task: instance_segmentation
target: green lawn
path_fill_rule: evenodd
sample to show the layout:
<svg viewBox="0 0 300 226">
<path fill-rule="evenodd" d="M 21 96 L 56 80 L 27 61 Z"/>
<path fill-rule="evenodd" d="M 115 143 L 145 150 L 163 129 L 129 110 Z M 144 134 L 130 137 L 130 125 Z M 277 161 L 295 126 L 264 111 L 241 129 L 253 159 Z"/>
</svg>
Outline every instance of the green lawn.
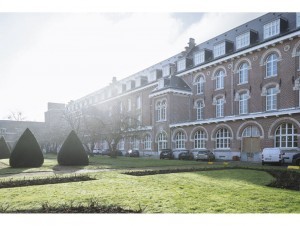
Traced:
<svg viewBox="0 0 300 226">
<path fill-rule="evenodd" d="M 223 162 L 208 166 L 206 162 L 186 161 L 121 158 L 113 159 L 105 157 L 96 157 L 91 159 L 91 165 L 86 168 L 112 168 L 120 170 L 98 172 L 88 174 L 98 179 L 91 181 L 22 187 L 0 189 L 0 210 L 9 205 L 11 209 L 23 209 L 38 208 L 47 201 L 50 205 L 65 204 L 70 202 L 77 203 L 87 203 L 93 199 L 104 205 L 117 205 L 125 208 L 136 209 L 143 208 L 145 213 L 300 213 L 300 192 L 266 187 L 274 179 L 267 172 L 243 169 L 234 169 L 185 173 L 164 174 L 138 177 L 122 174 L 125 169 L 160 167 L 174 168 L 183 167 L 202 167 L 223 166 Z M 56 165 L 54 160 L 48 159 L 44 170 L 49 170 Z M 1 160 L 0 171 L 7 173 L 10 168 L 5 167 L 5 160 Z"/>
</svg>

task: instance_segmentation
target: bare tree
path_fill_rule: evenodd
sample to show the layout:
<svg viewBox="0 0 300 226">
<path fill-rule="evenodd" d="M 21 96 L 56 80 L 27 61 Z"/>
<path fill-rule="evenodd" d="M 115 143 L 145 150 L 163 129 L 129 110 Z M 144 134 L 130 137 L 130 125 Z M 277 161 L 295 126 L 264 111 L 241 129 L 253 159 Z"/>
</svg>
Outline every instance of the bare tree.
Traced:
<svg viewBox="0 0 300 226">
<path fill-rule="evenodd" d="M 120 111 L 119 104 L 114 104 L 109 106 L 106 110 L 100 110 L 94 107 L 90 107 L 88 111 L 85 112 L 84 116 L 85 120 L 90 123 L 86 124 L 89 133 L 91 137 L 94 141 L 100 139 L 104 140 L 108 143 L 109 149 L 111 153 L 111 157 L 117 157 L 117 146 L 121 139 L 127 136 L 138 136 L 142 129 L 143 128 L 141 124 L 134 115 L 130 115 L 127 111 Z"/>
<path fill-rule="evenodd" d="M 20 121 L 24 121 L 26 118 L 21 111 L 11 111 L 10 115 L 8 117 L 9 120 Z"/>
</svg>

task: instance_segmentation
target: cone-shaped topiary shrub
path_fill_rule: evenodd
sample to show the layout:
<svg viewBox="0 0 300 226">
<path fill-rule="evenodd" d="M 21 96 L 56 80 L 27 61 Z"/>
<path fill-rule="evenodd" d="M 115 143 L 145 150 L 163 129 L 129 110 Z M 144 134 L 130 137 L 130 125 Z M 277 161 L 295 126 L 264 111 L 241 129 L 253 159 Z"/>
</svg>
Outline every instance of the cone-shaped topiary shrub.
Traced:
<svg viewBox="0 0 300 226">
<path fill-rule="evenodd" d="M 36 139 L 30 130 L 27 128 L 21 136 L 17 142 L 11 154 L 10 159 L 10 166 L 14 168 L 25 167 L 39 167 L 43 164 L 44 160 L 43 154 L 39 145 Z"/>
<path fill-rule="evenodd" d="M 3 136 L 0 139 L 0 159 L 2 159 L 9 158 L 10 156 L 10 150 Z"/>
<path fill-rule="evenodd" d="M 88 165 L 89 163 L 88 156 L 83 146 L 83 145 L 74 131 L 71 131 L 71 132 L 63 144 L 57 156 L 57 160 L 59 165 Z"/>
</svg>

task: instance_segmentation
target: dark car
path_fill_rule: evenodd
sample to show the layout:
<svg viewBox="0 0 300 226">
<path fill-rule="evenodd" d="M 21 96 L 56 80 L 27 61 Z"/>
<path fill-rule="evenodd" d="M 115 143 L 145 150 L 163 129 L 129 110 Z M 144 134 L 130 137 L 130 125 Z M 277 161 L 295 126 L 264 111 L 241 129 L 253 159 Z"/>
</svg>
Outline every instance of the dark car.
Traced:
<svg viewBox="0 0 300 226">
<path fill-rule="evenodd" d="M 213 161 L 215 160 L 215 156 L 211 151 L 207 150 L 201 150 L 200 152 L 199 150 L 195 157 L 195 159 L 196 161 L 201 160 Z"/>
<path fill-rule="evenodd" d="M 179 156 L 178 154 L 178 159 L 181 160 L 193 160 L 194 158 L 193 154 L 189 151 L 187 150 L 180 152 Z"/>
<path fill-rule="evenodd" d="M 293 155 L 292 164 L 295 165 L 300 166 L 300 153 Z"/>
<path fill-rule="evenodd" d="M 174 156 L 172 150 L 168 149 L 163 149 L 160 154 L 160 159 L 174 159 Z"/>
<path fill-rule="evenodd" d="M 138 150 L 129 150 L 125 153 L 125 157 L 139 157 L 140 155 Z"/>
</svg>

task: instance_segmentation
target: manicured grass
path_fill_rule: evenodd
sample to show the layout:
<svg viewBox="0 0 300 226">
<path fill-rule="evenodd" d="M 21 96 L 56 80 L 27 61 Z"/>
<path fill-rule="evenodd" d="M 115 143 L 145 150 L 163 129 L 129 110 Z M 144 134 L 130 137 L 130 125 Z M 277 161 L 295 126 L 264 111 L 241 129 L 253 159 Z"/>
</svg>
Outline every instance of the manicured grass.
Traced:
<svg viewBox="0 0 300 226">
<path fill-rule="evenodd" d="M 131 158 L 119 157 L 115 159 L 105 156 L 90 157 L 90 165 L 83 167 L 73 167 L 72 175 L 81 169 L 99 170 L 104 169 L 108 170 L 89 174 L 97 180 L 57 184 L 49 184 L 23 187 L 7 188 L 0 189 L 0 211 L 18 209 L 39 209 L 44 202 L 54 206 L 72 203 L 88 205 L 91 200 L 96 200 L 99 204 L 108 206 L 112 205 L 134 210 L 144 209 L 144 213 L 300 213 L 300 192 L 273 188 L 265 186 L 275 179 L 269 174 L 262 171 L 242 169 L 235 169 L 165 174 L 138 177 L 123 174 L 123 172 L 133 170 L 171 169 L 186 168 L 235 167 L 233 166 L 255 169 L 270 169 L 274 168 L 284 170 L 284 168 L 250 163 L 232 162 L 227 163 L 219 162 L 212 164 L 205 162 L 170 160 L 162 160 L 147 158 Z M 42 174 L 44 172 L 53 172 L 57 167 L 56 156 L 48 155 L 42 168 L 29 168 L 13 169 L 9 167 L 8 160 L 0 160 L 0 180 L 19 180 L 23 172 L 39 172 L 39 174 L 32 173 L 25 178 L 36 177 L 50 177 Z"/>
<path fill-rule="evenodd" d="M 47 202 L 51 205 L 64 204 L 69 202 L 78 203 L 87 203 L 92 199 L 97 200 L 100 204 L 121 206 L 123 208 L 137 210 L 141 207 L 145 213 L 300 213 L 300 192 L 272 188 L 264 186 L 274 180 L 269 174 L 261 171 L 235 169 L 237 170 L 224 170 L 156 175 L 139 177 L 126 175 L 116 171 L 96 173 L 92 175 L 98 180 L 90 181 L 61 184 L 45 185 L 0 189 L 0 209 L 8 204 L 10 210 L 17 209 L 40 208 L 42 203 Z"/>
</svg>

